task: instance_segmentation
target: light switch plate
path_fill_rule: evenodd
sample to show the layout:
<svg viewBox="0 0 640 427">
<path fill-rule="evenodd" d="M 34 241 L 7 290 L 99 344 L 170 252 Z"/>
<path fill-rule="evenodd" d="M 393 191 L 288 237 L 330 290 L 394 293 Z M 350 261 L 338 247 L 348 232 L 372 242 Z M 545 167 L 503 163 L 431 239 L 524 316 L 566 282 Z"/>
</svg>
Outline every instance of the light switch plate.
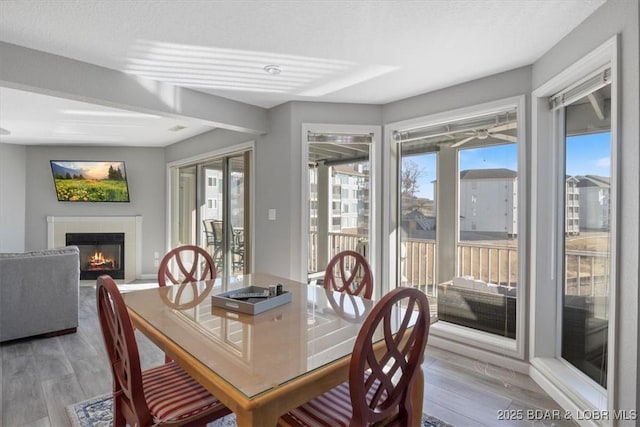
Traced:
<svg viewBox="0 0 640 427">
<path fill-rule="evenodd" d="M 269 209 L 268 212 L 268 219 L 271 220 L 276 220 L 276 209 Z"/>
</svg>

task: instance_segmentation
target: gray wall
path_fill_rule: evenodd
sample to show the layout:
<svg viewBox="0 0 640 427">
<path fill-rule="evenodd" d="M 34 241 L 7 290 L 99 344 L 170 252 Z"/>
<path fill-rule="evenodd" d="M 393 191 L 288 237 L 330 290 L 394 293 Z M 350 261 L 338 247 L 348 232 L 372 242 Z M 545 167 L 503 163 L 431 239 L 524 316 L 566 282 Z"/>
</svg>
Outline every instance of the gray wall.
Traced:
<svg viewBox="0 0 640 427">
<path fill-rule="evenodd" d="M 25 211 L 26 189 L 26 147 L 8 144 L 0 144 L 0 252 L 23 252 L 25 247 Z"/>
<path fill-rule="evenodd" d="M 99 216 L 142 215 L 142 274 L 156 274 L 157 269 L 153 264 L 153 255 L 154 251 L 165 253 L 165 192 L 166 187 L 165 174 L 166 167 L 163 148 L 84 147 L 68 147 L 26 146 L 26 153 L 26 242 L 26 250 L 39 250 L 47 247 L 46 217 L 50 215 L 59 216 Z M 57 202 L 49 160 L 121 160 L 125 162 L 130 194 L 130 203 L 87 203 Z"/>
<path fill-rule="evenodd" d="M 383 122 L 387 124 L 412 118 L 434 114 L 520 95 L 531 93 L 531 67 L 527 66 L 458 85 L 440 90 L 416 96 L 385 105 L 383 111 Z"/>
<path fill-rule="evenodd" d="M 245 142 L 255 140 L 257 137 L 251 134 L 231 131 L 223 129 L 214 129 L 214 130 L 204 133 L 166 147 L 165 152 L 165 158 L 167 163 L 183 160 L 209 152 L 218 150 L 236 145 Z"/>
<path fill-rule="evenodd" d="M 638 356 L 639 329 L 638 304 L 640 297 L 638 260 L 640 244 L 638 218 L 640 204 L 639 93 L 639 59 L 638 2 L 634 0 L 608 0 L 598 11 L 530 67 L 525 67 L 382 106 L 291 102 L 263 112 L 260 108 L 232 105 L 217 98 L 213 109 L 210 99 L 203 94 L 187 93 L 193 103 L 183 108 L 163 108 L 159 98 L 146 99 L 149 95 L 136 88 L 129 96 L 124 89 L 132 86 L 127 77 L 102 69 L 4 44 L 0 45 L 3 56 L 18 59 L 6 62 L 19 65 L 2 68 L 1 80 L 14 83 L 18 87 L 91 100 L 114 106 L 201 118 L 209 122 L 216 122 L 216 112 L 227 118 L 227 129 L 249 129 L 256 134 L 269 128 L 267 134 L 256 137 L 255 192 L 255 270 L 295 278 L 301 276 L 302 259 L 307 255 L 301 251 L 303 204 L 301 182 L 303 163 L 301 157 L 301 124 L 306 123 L 322 123 L 379 125 L 445 111 L 530 92 L 616 33 L 621 33 L 621 108 L 620 187 L 620 257 L 618 341 L 622 347 L 617 355 L 616 390 L 617 408 L 640 408 Z M 24 226 L 15 211 L 10 217 L 8 226 L 4 225 L 7 212 L 0 207 L 2 238 L 11 228 L 18 248 L 22 239 L 27 250 L 43 248 L 46 244 L 46 215 L 128 215 L 139 214 L 143 216 L 143 273 L 155 272 L 151 255 L 155 250 L 163 254 L 165 247 L 165 161 L 174 161 L 251 139 L 247 134 L 214 131 L 163 149 L 65 147 L 58 148 L 31 146 L 25 149 L 0 146 L 0 166 L 24 166 L 27 176 L 16 184 L 0 181 L 0 198 L 4 207 L 7 200 L 17 200 L 16 209 L 26 211 Z M 118 159 L 126 161 L 132 200 L 129 204 L 72 204 L 56 202 L 48 160 L 65 159 Z M 67 69 L 79 79 L 69 79 L 64 71 L 50 76 L 42 70 Z M 108 93 L 100 90 L 105 85 L 95 85 L 106 78 L 113 82 Z M 277 221 L 268 221 L 268 208 L 277 208 Z M 244 121 L 228 111 L 242 112 L 251 119 Z M 26 189 L 23 209 L 18 193 L 21 188 Z M 389 183 L 383 173 L 382 185 Z"/>
<path fill-rule="evenodd" d="M 620 68 L 620 139 L 618 162 L 620 202 L 618 208 L 619 227 L 618 234 L 619 238 L 618 253 L 619 272 L 617 292 L 618 308 L 618 317 L 616 326 L 618 351 L 616 357 L 617 372 L 609 374 L 615 376 L 615 389 L 613 393 L 617 409 L 640 409 L 640 391 L 637 386 L 640 375 L 638 363 L 639 349 L 640 321 L 638 316 L 639 286 L 639 250 L 640 243 L 638 215 L 640 204 L 640 195 L 638 190 L 640 183 L 640 87 L 640 37 L 639 28 L 640 12 L 638 2 L 634 0 L 610 0 L 534 64 L 531 78 L 535 89 L 615 35 L 620 34 L 619 64 Z M 547 233 L 544 228 L 538 233 Z"/>
<path fill-rule="evenodd" d="M 307 201 L 302 199 L 302 171 L 307 167 L 302 158 L 302 123 L 366 125 L 381 125 L 381 106 L 346 104 L 290 102 L 269 110 L 269 120 L 271 132 L 258 140 L 256 144 L 255 258 L 255 270 L 267 272 L 295 279 L 303 279 L 307 271 L 302 271 L 303 260 L 306 259 L 306 248 L 302 248 L 302 223 Z M 277 208 L 277 217 L 275 221 L 268 221 L 267 214 L 269 208 Z"/>
<path fill-rule="evenodd" d="M 301 196 L 291 193 L 292 169 L 296 167 L 292 162 L 299 163 L 299 160 L 294 160 L 291 151 L 291 104 L 287 103 L 269 110 L 270 133 L 260 138 L 256 143 L 255 163 L 254 236 L 254 270 L 290 278 L 295 261 L 289 258 L 299 259 L 299 244 L 294 249 L 291 244 L 293 228 L 290 224 L 293 209 Z M 268 221 L 268 212 L 270 208 L 276 209 L 276 221 Z"/>
</svg>

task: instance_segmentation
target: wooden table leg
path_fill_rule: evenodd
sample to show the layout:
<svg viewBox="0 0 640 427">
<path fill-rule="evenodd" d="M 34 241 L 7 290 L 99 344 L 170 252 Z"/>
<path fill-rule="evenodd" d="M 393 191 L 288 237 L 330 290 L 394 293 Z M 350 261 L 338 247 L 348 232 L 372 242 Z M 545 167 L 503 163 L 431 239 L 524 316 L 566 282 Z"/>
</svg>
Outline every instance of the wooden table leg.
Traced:
<svg viewBox="0 0 640 427">
<path fill-rule="evenodd" d="M 278 423 L 279 416 L 268 413 L 269 411 L 259 410 L 261 409 L 257 409 L 253 411 L 240 411 L 236 412 L 236 421 L 238 426 L 257 427 L 267 427 L 271 426 L 276 427 Z"/>
<path fill-rule="evenodd" d="M 413 409 L 413 417 L 412 426 L 418 427 L 421 426 L 422 414 L 423 407 L 424 387 L 424 374 L 421 365 L 418 370 L 411 394 L 412 405 Z"/>
</svg>

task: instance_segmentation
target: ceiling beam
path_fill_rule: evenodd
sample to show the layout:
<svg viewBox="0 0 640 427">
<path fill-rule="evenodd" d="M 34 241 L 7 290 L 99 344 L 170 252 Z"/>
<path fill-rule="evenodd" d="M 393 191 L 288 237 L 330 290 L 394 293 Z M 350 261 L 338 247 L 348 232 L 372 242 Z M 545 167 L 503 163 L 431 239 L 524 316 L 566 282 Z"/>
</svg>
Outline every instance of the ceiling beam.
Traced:
<svg viewBox="0 0 640 427">
<path fill-rule="evenodd" d="M 268 132 L 267 109 L 200 92 L 128 74 L 118 71 L 0 41 L 0 86 L 101 105 L 110 107 L 180 119 L 194 119 L 208 126 L 259 135 Z"/>
</svg>

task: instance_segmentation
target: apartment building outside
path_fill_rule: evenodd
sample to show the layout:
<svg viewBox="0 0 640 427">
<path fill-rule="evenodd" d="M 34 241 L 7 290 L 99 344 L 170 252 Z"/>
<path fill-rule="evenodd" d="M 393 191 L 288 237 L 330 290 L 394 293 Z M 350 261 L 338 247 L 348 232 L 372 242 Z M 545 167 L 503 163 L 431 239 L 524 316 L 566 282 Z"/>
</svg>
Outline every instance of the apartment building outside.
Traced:
<svg viewBox="0 0 640 427">
<path fill-rule="evenodd" d="M 579 193 L 580 216 L 579 223 L 580 228 L 584 230 L 609 230 L 610 224 L 610 178 L 606 177 L 591 175 L 575 177 L 578 181 L 577 185 Z"/>
</svg>

